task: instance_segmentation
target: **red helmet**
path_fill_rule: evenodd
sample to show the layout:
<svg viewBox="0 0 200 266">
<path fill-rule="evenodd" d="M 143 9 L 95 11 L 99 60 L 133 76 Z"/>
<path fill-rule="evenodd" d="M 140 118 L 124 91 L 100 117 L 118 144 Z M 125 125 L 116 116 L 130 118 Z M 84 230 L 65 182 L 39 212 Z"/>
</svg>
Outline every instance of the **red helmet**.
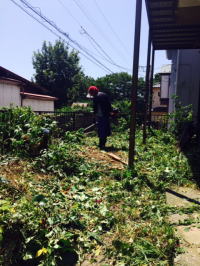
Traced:
<svg viewBox="0 0 200 266">
<path fill-rule="evenodd" d="M 97 93 L 99 92 L 99 89 L 95 86 L 90 86 L 88 89 L 88 93 L 86 97 L 89 98 L 93 98 L 93 97 L 95 94 L 94 93 L 98 94 Z"/>
<path fill-rule="evenodd" d="M 95 86 L 90 86 L 88 89 L 88 93 L 93 91 L 98 92 L 100 90 Z"/>
</svg>

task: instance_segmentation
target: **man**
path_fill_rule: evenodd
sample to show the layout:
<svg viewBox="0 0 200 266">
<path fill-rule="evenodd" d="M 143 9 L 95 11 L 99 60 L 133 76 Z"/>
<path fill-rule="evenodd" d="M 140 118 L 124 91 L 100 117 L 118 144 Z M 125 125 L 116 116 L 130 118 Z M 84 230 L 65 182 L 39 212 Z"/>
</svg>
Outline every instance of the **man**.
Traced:
<svg viewBox="0 0 200 266">
<path fill-rule="evenodd" d="M 98 131 L 99 143 L 99 147 L 101 150 L 105 150 L 105 146 L 107 139 L 107 137 L 111 135 L 110 122 L 109 118 L 112 113 L 112 109 L 111 105 L 110 100 L 106 93 L 100 92 L 99 93 L 99 89 L 95 86 L 90 86 L 88 89 L 88 93 L 87 98 L 92 98 L 93 100 L 93 108 L 96 119 Z"/>
</svg>

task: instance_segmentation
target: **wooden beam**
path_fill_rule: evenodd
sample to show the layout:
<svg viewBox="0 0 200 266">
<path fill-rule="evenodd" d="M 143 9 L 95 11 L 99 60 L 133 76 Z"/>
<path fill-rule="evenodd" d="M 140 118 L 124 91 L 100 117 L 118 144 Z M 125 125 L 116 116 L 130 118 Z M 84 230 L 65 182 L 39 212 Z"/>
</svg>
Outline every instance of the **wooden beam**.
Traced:
<svg viewBox="0 0 200 266">
<path fill-rule="evenodd" d="M 161 39 L 167 38 L 182 37 L 199 37 L 200 35 L 200 31 L 198 32 L 187 32 L 189 33 L 181 32 L 176 32 L 168 33 L 164 32 L 157 34 L 159 33 L 154 34 L 156 33 L 152 33 L 152 38 L 154 39 L 163 38 Z"/>
<path fill-rule="evenodd" d="M 192 43 L 188 43 L 187 45 L 183 44 L 182 45 L 180 44 L 175 44 L 171 45 L 173 44 L 156 45 L 155 44 L 155 49 L 158 50 L 169 50 L 184 49 L 200 49 L 200 44 L 196 45 L 197 44 L 192 45 Z"/>
<path fill-rule="evenodd" d="M 164 25 L 155 24 L 153 28 L 151 24 L 150 27 L 151 25 L 151 30 L 162 30 L 166 29 L 167 31 L 167 29 L 172 30 L 176 30 L 174 29 L 178 30 L 178 29 L 182 30 L 180 29 L 185 30 L 192 30 L 192 31 L 197 29 L 198 31 L 200 28 L 200 24 L 186 25 L 181 25 L 173 23 L 168 23 L 170 24 L 162 24 Z"/>
<path fill-rule="evenodd" d="M 198 0 L 179 0 L 178 3 L 178 8 L 185 8 L 192 7 L 196 7 L 200 6 L 200 1 Z"/>
</svg>

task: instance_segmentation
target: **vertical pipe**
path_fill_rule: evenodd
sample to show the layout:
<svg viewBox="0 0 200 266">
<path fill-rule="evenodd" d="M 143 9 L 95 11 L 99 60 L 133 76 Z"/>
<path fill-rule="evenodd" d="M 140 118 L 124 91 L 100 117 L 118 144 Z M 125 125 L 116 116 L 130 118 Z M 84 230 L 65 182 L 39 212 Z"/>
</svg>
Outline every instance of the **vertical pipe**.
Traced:
<svg viewBox="0 0 200 266">
<path fill-rule="evenodd" d="M 149 89 L 150 93 L 149 97 L 150 95 L 149 100 L 149 121 L 150 122 L 151 122 L 151 116 L 152 104 L 153 96 L 152 98 L 153 90 L 153 83 L 154 69 L 154 65 L 155 51 L 153 47 L 152 52 L 152 56 L 151 61 L 152 59 L 151 66 L 151 73 L 150 80 Z M 150 123 L 149 123 L 149 127 L 150 125 Z"/>
<path fill-rule="evenodd" d="M 151 48 L 151 43 L 150 32 L 149 30 L 148 43 L 147 60 L 146 70 L 145 85 L 145 100 L 144 98 L 145 104 L 144 116 L 143 133 L 143 144 L 146 144 L 147 133 L 146 130 L 147 120 L 148 114 L 147 116 L 148 108 L 149 91 L 150 77 L 149 78 L 150 69 L 150 64 Z"/>
<path fill-rule="evenodd" d="M 76 118 L 76 114 L 77 113 L 73 112 L 73 129 L 72 129 L 74 132 L 75 128 Z"/>
<path fill-rule="evenodd" d="M 199 84 L 199 91 L 198 100 L 198 104 L 197 119 L 197 130 L 196 128 L 197 136 L 197 141 L 199 146 L 200 142 L 200 131 L 199 133 L 200 129 L 200 81 Z"/>
<path fill-rule="evenodd" d="M 140 45 L 140 41 L 141 21 L 142 1 L 143 0 L 136 0 L 135 27 L 134 48 L 133 65 L 132 80 L 131 101 L 131 116 L 130 127 L 129 148 L 129 160 L 128 164 L 129 168 L 133 167 L 134 163 L 135 147 L 135 141 L 136 121 L 136 110 L 137 96 L 138 76 L 139 57 Z"/>
</svg>

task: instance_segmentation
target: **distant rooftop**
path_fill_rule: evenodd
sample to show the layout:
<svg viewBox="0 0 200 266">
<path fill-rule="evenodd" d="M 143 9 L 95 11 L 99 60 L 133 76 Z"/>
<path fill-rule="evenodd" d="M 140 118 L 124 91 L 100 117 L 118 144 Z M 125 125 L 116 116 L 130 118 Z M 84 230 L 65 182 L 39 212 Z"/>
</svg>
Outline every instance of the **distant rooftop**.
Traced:
<svg viewBox="0 0 200 266">
<path fill-rule="evenodd" d="M 153 85 L 153 88 L 160 88 L 160 83 L 157 83 Z"/>
<path fill-rule="evenodd" d="M 171 73 L 171 64 L 166 64 L 168 65 L 163 65 L 160 70 L 160 73 Z"/>
</svg>

